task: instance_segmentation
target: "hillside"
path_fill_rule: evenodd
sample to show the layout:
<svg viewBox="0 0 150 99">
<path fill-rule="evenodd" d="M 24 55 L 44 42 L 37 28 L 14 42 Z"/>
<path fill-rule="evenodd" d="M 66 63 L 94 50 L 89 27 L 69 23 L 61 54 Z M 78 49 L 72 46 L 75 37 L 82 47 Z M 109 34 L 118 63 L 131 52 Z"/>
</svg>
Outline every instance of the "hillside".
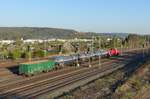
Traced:
<svg viewBox="0 0 150 99">
<path fill-rule="evenodd" d="M 25 39 L 30 39 L 28 38 L 33 39 L 31 38 L 35 39 L 39 39 L 54 38 L 64 38 L 68 36 L 69 37 L 73 36 L 74 34 L 75 36 L 76 31 L 74 30 L 63 29 L 47 28 L 43 28 L 27 27 L 0 27 L 0 39 L 15 39 L 19 37 L 23 37 Z"/>
<path fill-rule="evenodd" d="M 90 32 L 84 33 L 85 32 L 80 33 L 82 32 L 78 32 L 75 30 L 67 29 L 51 28 L 47 28 L 31 27 L 0 27 L 0 40 L 11 39 L 21 38 L 28 39 L 40 39 L 57 38 L 63 38 L 63 39 L 79 37 L 77 38 L 91 38 L 93 36 L 98 36 L 100 35 L 105 36 L 103 35 L 107 36 L 111 36 L 116 35 L 116 33 L 94 33 Z M 123 33 L 117 33 L 118 36 L 120 37 L 124 37 L 128 35 L 129 34 Z"/>
</svg>

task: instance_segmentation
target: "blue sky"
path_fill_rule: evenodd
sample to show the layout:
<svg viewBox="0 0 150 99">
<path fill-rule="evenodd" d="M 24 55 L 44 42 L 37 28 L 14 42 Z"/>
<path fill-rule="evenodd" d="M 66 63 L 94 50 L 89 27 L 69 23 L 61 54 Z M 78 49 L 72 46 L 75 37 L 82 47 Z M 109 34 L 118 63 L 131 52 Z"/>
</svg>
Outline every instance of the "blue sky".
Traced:
<svg viewBox="0 0 150 99">
<path fill-rule="evenodd" d="M 150 0 L 0 0 L 0 26 L 6 27 L 7 26 L 15 26 L 20 27 L 24 26 L 31 27 L 47 27 L 62 28 L 75 29 L 79 31 L 83 31 L 104 32 L 125 32 L 150 33 Z"/>
</svg>

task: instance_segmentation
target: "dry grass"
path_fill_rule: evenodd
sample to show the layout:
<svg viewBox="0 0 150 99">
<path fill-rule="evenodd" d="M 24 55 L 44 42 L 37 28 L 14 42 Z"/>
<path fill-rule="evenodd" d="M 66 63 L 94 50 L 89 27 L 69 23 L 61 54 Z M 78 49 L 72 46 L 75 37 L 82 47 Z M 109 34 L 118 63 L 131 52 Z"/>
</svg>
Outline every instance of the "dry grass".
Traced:
<svg viewBox="0 0 150 99">
<path fill-rule="evenodd" d="M 145 65 L 147 66 L 143 66 L 143 67 L 138 69 L 130 79 L 128 79 L 128 81 L 116 90 L 117 91 L 113 94 L 113 98 L 116 97 L 114 98 L 121 99 L 150 99 L 150 82 L 149 84 L 150 78 L 150 65 Z"/>
</svg>

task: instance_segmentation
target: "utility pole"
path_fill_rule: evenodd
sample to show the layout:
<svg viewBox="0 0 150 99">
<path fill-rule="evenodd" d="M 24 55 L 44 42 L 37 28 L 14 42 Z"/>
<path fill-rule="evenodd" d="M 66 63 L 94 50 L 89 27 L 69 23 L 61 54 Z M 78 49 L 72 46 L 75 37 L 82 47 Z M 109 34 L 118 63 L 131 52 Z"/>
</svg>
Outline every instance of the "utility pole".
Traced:
<svg viewBox="0 0 150 99">
<path fill-rule="evenodd" d="M 143 49 L 143 59 L 145 56 L 145 50 L 144 52 L 145 44 L 145 36 L 144 38 Z"/>
<path fill-rule="evenodd" d="M 99 48 L 100 54 L 101 52 L 101 40 L 99 36 Z M 101 60 L 100 62 L 101 58 L 101 54 L 99 56 L 99 66 L 101 66 Z"/>
<path fill-rule="evenodd" d="M 78 57 L 76 61 L 77 63 L 77 67 L 80 67 L 79 60 L 78 62 L 79 56 L 79 51 L 80 53 L 79 49 L 80 50 L 79 42 L 78 44 L 77 48 L 78 46 L 77 51 L 77 57 Z"/>
<path fill-rule="evenodd" d="M 92 40 L 91 49 L 91 53 L 95 52 L 94 51 L 93 44 L 94 46 L 94 36 L 92 36 Z M 91 57 L 89 57 L 89 67 L 91 67 Z"/>
<path fill-rule="evenodd" d="M 62 55 L 62 46 L 64 45 L 59 44 L 57 45 L 59 49 L 59 55 Z"/>
<path fill-rule="evenodd" d="M 80 67 L 79 60 L 78 61 L 79 57 L 79 52 L 80 48 L 79 43 L 77 43 L 77 49 L 76 47 L 77 51 L 77 57 L 78 57 L 76 61 L 77 67 Z M 79 41 L 78 38 L 78 33 L 76 33 L 77 37 L 77 42 Z"/>
<path fill-rule="evenodd" d="M 32 60 L 32 56 L 31 52 L 32 54 L 31 50 L 31 46 L 30 45 L 26 46 L 28 47 L 27 51 L 28 49 L 28 60 L 31 61 Z"/>
<path fill-rule="evenodd" d="M 121 39 L 121 57 L 122 55 L 122 48 L 123 50 L 122 46 L 123 48 L 122 43 L 123 43 Z"/>
<path fill-rule="evenodd" d="M 92 36 L 92 54 L 94 51 L 94 36 Z"/>
<path fill-rule="evenodd" d="M 44 57 L 46 57 L 46 52 L 47 54 L 46 47 L 46 38 L 44 41 Z"/>
<path fill-rule="evenodd" d="M 113 46 L 115 49 L 115 44 L 116 40 L 115 42 L 116 38 L 114 36 L 113 40 L 114 46 Z"/>
<path fill-rule="evenodd" d="M 148 41 L 147 37 L 145 37 L 146 41 L 146 55 L 148 55 Z"/>
</svg>

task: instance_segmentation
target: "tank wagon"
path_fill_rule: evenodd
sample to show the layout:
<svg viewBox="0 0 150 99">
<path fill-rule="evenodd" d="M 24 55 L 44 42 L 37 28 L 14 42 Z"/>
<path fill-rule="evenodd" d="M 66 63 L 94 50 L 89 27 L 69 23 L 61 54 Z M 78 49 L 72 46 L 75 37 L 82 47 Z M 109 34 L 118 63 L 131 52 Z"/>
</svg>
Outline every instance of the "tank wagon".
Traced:
<svg viewBox="0 0 150 99">
<path fill-rule="evenodd" d="M 75 55 L 62 56 L 58 56 L 50 58 L 50 59 L 54 60 L 57 66 L 63 66 L 65 63 L 65 65 L 69 65 L 73 63 L 80 58 L 78 56 L 77 54 L 73 54 Z"/>
</svg>

